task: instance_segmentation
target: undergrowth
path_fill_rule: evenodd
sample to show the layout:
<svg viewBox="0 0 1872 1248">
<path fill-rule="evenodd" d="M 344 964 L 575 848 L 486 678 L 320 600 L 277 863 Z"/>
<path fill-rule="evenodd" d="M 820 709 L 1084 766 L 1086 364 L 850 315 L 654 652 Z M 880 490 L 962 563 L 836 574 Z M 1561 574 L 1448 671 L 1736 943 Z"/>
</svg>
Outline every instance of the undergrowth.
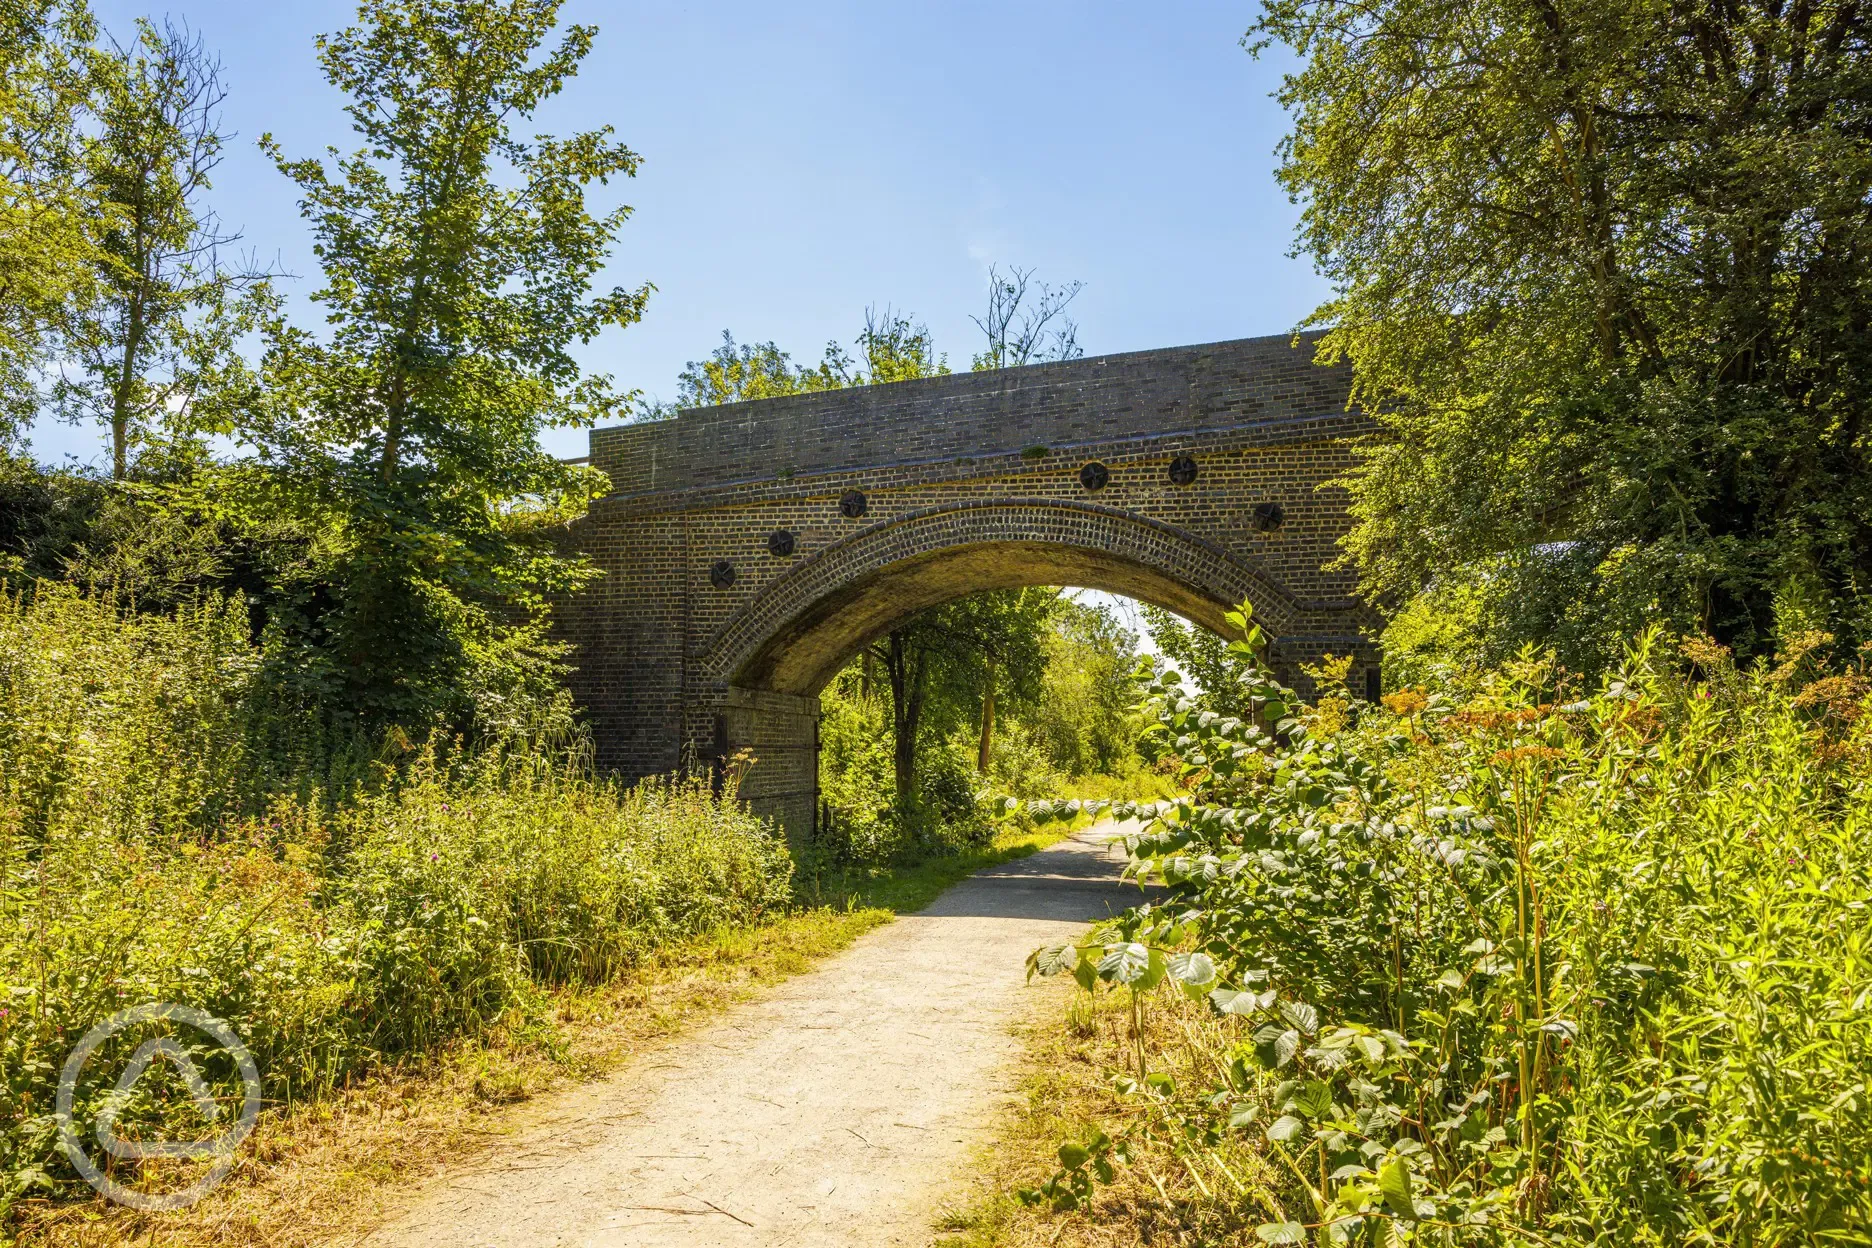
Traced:
<svg viewBox="0 0 1872 1248">
<path fill-rule="evenodd" d="M 1158 734 L 1182 761 L 1185 797 L 1114 811 L 1142 819 L 1131 870 L 1169 889 L 1078 943 L 1036 952 L 1034 971 L 1070 975 L 1123 1001 L 1133 1045 L 1106 1070 L 1117 1099 L 1092 1132 L 1067 1141 L 1052 1172 L 1023 1192 L 1036 1209 L 1144 1225 L 1133 1197 L 1157 1166 L 1149 1214 L 1176 1244 L 1776 1245 L 1865 1243 L 1872 1224 L 1872 847 L 1872 684 L 1862 670 L 1823 672 L 1811 657 L 1824 638 L 1803 639 L 1776 665 L 1739 670 L 1710 642 L 1639 638 L 1622 673 L 1588 689 L 1536 655 L 1452 687 L 1402 689 L 1376 708 L 1334 695 L 1307 709 L 1257 665 L 1259 635 L 1242 618 L 1251 719 L 1209 711 L 1168 672 L 1151 690 Z M 1151 1021 L 1178 1017 L 1160 994 L 1173 989 L 1202 1007 L 1187 1031 Z M 1029 813 L 1071 820 L 1087 805 L 1053 802 Z"/>
<path fill-rule="evenodd" d="M 139 615 L 52 585 L 29 597 L 0 597 L 0 1027 L 0 1215 L 21 1199 L 89 1195 L 58 1148 L 53 1098 L 61 1065 L 81 1035 L 114 1012 L 151 1001 L 178 1002 L 227 1021 L 254 1054 L 272 1107 L 315 1101 L 399 1062 L 521 1017 L 549 987 L 602 984 L 672 943 L 759 921 L 790 907 L 790 860 L 776 831 L 703 783 L 655 782 L 627 788 L 596 778 L 578 746 L 518 739 L 466 749 L 439 737 L 419 746 L 394 737 L 373 754 L 296 716 L 267 677 L 265 648 L 250 645 L 240 604 L 211 601 L 167 615 Z M 118 1113 L 125 1128 L 191 1137 L 191 1101 L 147 1095 L 148 1080 Z M 240 1083 L 225 1052 L 198 1055 L 213 1090 L 238 1106 Z M 157 1023 L 122 1031 L 86 1070 L 115 1071 Z M 82 1136 L 112 1087 L 80 1082 L 73 1115 Z"/>
</svg>

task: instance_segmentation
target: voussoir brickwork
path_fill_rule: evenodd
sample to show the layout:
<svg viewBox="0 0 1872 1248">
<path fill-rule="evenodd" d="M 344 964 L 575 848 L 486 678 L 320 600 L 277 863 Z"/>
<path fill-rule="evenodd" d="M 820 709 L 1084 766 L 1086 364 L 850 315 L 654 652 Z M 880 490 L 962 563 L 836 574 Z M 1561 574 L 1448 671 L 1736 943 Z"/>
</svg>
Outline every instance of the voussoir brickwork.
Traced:
<svg viewBox="0 0 1872 1248">
<path fill-rule="evenodd" d="M 561 614 L 576 655 L 574 689 L 592 720 L 602 766 L 638 776 L 750 754 L 741 792 L 799 836 L 809 835 L 817 794 L 817 693 L 849 657 L 914 611 L 981 589 L 1041 584 L 1100 588 L 1159 604 L 1212 629 L 1245 597 L 1270 635 L 1276 671 L 1304 689 L 1302 666 L 1329 652 L 1356 654 L 1355 680 L 1375 671 L 1371 614 L 1354 599 L 1351 574 L 1333 565 L 1349 522 L 1344 491 L 1330 484 L 1352 464 L 1352 441 L 1375 427 L 1347 405 L 1347 374 L 1311 363 L 1311 343 L 1282 336 L 935 378 L 685 411 L 674 420 L 593 430 L 590 457 L 615 487 L 575 529 L 575 540 L 605 574 Z"/>
</svg>

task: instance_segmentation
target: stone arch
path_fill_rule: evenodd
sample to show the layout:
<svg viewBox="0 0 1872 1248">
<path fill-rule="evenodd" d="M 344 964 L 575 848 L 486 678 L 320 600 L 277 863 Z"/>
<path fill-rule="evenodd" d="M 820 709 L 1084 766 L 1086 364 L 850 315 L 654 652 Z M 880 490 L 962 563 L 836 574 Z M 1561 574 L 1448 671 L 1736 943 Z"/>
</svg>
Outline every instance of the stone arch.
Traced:
<svg viewBox="0 0 1872 1248">
<path fill-rule="evenodd" d="M 1223 614 L 1246 597 L 1263 623 L 1277 636 L 1307 607 L 1244 559 L 1184 529 L 1121 509 L 1058 499 L 1005 497 L 948 504 L 902 513 L 874 523 L 802 560 L 762 588 L 717 631 L 705 653 L 702 670 L 710 681 L 744 689 L 813 696 L 853 653 L 916 610 L 979 590 L 1052 583 L 1107 590 L 1163 606 L 1219 632 L 1225 628 Z"/>
</svg>

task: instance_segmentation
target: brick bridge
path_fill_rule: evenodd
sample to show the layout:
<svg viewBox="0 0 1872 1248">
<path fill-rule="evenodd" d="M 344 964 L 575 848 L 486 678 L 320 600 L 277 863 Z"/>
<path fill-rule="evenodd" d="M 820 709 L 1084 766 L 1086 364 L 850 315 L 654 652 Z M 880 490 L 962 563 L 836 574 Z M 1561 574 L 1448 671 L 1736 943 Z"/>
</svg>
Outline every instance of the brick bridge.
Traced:
<svg viewBox="0 0 1872 1248">
<path fill-rule="evenodd" d="M 1346 408 L 1347 374 L 1313 365 L 1287 335 L 935 378 L 689 410 L 672 420 L 593 430 L 589 461 L 609 474 L 613 489 L 575 529 L 575 540 L 606 573 L 561 615 L 576 650 L 573 690 L 591 718 L 601 767 L 642 776 L 751 749 L 757 759 L 741 792 L 797 835 L 808 831 L 817 805 L 817 693 L 848 658 L 912 612 L 980 589 L 1058 584 L 1112 591 L 1162 606 L 1219 632 L 1223 613 L 1245 597 L 1270 635 L 1276 672 L 1305 689 L 1299 666 L 1328 651 L 1356 650 L 1363 673 L 1375 673 L 1371 614 L 1353 600 L 1350 575 L 1327 567 L 1348 524 L 1343 491 L 1319 488 L 1351 463 L 1347 439 L 1373 426 Z"/>
</svg>

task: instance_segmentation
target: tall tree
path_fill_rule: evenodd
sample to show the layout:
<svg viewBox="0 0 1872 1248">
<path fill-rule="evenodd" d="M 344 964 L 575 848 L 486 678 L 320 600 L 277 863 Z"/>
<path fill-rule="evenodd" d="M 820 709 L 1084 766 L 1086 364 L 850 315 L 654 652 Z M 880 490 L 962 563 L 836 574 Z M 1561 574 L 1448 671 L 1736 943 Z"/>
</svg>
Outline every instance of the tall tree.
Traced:
<svg viewBox="0 0 1872 1248">
<path fill-rule="evenodd" d="M 270 422 L 254 435 L 310 503 L 330 514 L 338 607 L 321 626 L 330 658 L 354 705 L 366 711 L 404 716 L 447 694 L 461 667 L 520 638 L 537 637 L 551 593 L 579 582 L 584 566 L 558 554 L 543 530 L 580 512 L 601 479 L 544 453 L 536 436 L 546 426 L 589 424 L 625 403 L 604 375 L 583 375 L 571 347 L 640 318 L 650 287 L 592 292 L 627 206 L 593 216 L 586 199 L 591 183 L 634 175 L 639 159 L 605 128 L 563 138 L 515 136 L 570 79 L 593 43 L 593 27 L 570 25 L 550 49 L 559 0 L 364 0 L 357 26 L 318 41 L 324 73 L 352 102 L 346 107 L 365 147 L 333 162 L 288 158 L 269 135 L 262 146 L 300 187 L 327 283 L 314 297 L 328 309 L 325 338 L 276 323 L 264 365 L 274 398 Z"/>
<path fill-rule="evenodd" d="M 12 442 L 38 411 L 37 375 L 47 359 L 48 335 L 60 308 L 84 296 L 92 273 L 92 250 L 84 227 L 90 213 L 79 175 L 78 120 L 91 91 L 87 47 L 96 28 L 82 0 L 0 0 L 0 447 Z"/>
<path fill-rule="evenodd" d="M 1423 590 L 1478 589 L 1497 650 L 1534 638 L 1593 661 L 1643 620 L 1662 617 L 1757 652 L 1788 631 L 1821 625 L 1852 639 L 1872 639 L 1872 136 L 1872 48 L 1857 0 L 1665 3 L 1661 0 L 1267 0 L 1251 39 L 1283 41 L 1306 58 L 1281 93 L 1294 118 L 1280 176 L 1304 208 L 1298 241 L 1340 293 L 1312 318 L 1329 327 L 1320 354 L 1354 364 L 1357 399 L 1389 426 L 1351 481 L 1357 526 L 1349 542 L 1370 598 L 1394 604 Z"/>
<path fill-rule="evenodd" d="M 997 688 L 1016 701 L 1029 702 L 1037 695 L 1046 663 L 1045 635 L 1061 599 L 1049 587 L 984 591 L 919 613 L 873 644 L 872 650 L 886 676 L 891 693 L 895 787 L 899 806 L 907 810 L 917 806 L 918 751 L 928 736 L 940 737 L 980 707 L 979 757 L 984 769 L 992 745 L 993 701 Z"/>
<path fill-rule="evenodd" d="M 241 334 L 254 327 L 257 307 L 238 298 L 266 274 L 224 266 L 220 252 L 239 236 L 223 233 L 202 200 L 223 150 L 217 109 L 225 96 L 220 65 L 196 35 L 172 25 L 140 21 L 129 45 L 111 42 L 94 58 L 96 135 L 86 146 L 82 170 L 98 208 L 93 227 L 97 278 L 89 298 L 69 301 L 59 321 L 62 352 L 77 371 L 62 375 L 52 393 L 68 420 L 98 420 L 110 433 L 113 477 L 125 477 L 133 445 L 156 428 L 230 431 L 234 421 L 227 407 L 247 399 L 251 384 L 235 346 Z"/>
</svg>

